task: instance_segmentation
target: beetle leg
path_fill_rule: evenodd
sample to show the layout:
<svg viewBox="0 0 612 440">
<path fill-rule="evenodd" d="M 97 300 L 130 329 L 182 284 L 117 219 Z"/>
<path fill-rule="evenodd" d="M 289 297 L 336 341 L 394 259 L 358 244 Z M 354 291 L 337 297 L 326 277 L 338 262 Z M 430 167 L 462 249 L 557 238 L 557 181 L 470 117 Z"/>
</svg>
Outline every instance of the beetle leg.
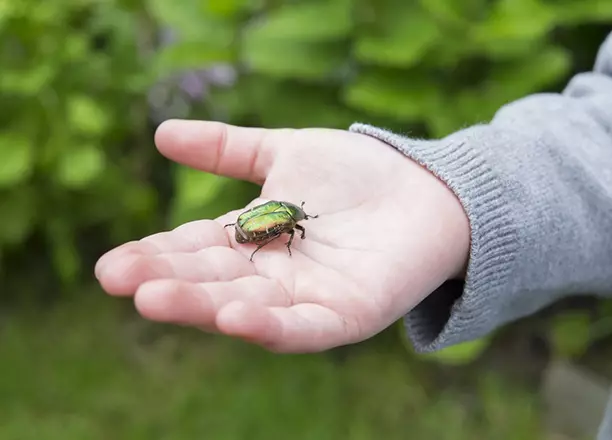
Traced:
<svg viewBox="0 0 612 440">
<path fill-rule="evenodd" d="M 260 250 L 260 249 L 274 240 L 279 237 L 279 235 L 275 235 L 270 239 L 258 245 L 254 252 L 251 255 L 250 259 L 251 263 L 253 261 L 253 257 L 256 252 Z"/>
<path fill-rule="evenodd" d="M 225 228 L 229 226 L 232 226 L 236 224 L 237 223 L 229 223 L 231 224 L 227 224 L 223 227 Z"/>
<path fill-rule="evenodd" d="M 289 232 L 288 232 L 290 236 L 289 240 L 286 244 L 290 257 L 292 255 L 290 247 L 292 243 L 295 233 L 295 232 L 293 229 Z"/>
<path fill-rule="evenodd" d="M 305 232 L 306 232 L 304 227 L 296 223 L 295 228 L 301 231 L 301 239 L 304 239 L 305 237 Z"/>
</svg>

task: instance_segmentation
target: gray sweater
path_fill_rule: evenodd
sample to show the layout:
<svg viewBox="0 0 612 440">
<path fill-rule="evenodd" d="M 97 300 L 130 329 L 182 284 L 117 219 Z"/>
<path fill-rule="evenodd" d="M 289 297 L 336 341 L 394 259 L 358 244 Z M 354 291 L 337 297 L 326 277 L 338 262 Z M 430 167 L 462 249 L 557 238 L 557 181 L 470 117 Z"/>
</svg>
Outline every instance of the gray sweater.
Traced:
<svg viewBox="0 0 612 440">
<path fill-rule="evenodd" d="M 386 142 L 433 172 L 453 190 L 463 205 L 471 223 L 471 252 L 465 283 L 445 283 L 404 317 L 408 336 L 418 351 L 431 351 L 483 336 L 499 326 L 532 313 L 567 295 L 588 294 L 612 296 L 612 32 L 601 47 L 593 71 L 575 75 L 561 94 L 536 94 L 508 104 L 501 108 L 490 122 L 470 127 L 438 140 L 420 140 L 406 137 L 364 124 L 353 124 L 349 130 L 369 135 Z M 612 440 L 612 401 L 597 439 Z"/>
</svg>

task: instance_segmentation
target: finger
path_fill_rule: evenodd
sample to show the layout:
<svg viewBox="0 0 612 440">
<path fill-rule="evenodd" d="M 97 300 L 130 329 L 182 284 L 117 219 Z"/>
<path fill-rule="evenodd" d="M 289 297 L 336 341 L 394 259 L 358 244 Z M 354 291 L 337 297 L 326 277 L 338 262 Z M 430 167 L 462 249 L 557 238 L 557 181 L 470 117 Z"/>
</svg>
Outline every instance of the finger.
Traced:
<svg viewBox="0 0 612 440">
<path fill-rule="evenodd" d="M 137 309 L 142 316 L 148 319 L 161 322 L 213 328 L 219 311 L 230 302 L 239 300 L 266 306 L 287 306 L 289 300 L 288 296 L 278 282 L 259 276 L 250 276 L 226 282 L 202 283 L 198 284 L 174 280 L 159 280 L 148 282 L 140 287 L 135 296 L 135 304 Z"/>
<path fill-rule="evenodd" d="M 161 124 L 156 131 L 155 142 L 160 152 L 172 160 L 203 171 L 249 181 L 260 184 L 264 182 L 273 161 L 274 147 L 277 143 L 272 141 L 270 136 L 274 133 L 282 136 L 283 130 L 269 130 L 261 128 L 251 128 L 235 126 L 217 122 L 182 120 L 168 120 Z"/>
<path fill-rule="evenodd" d="M 98 279 L 104 276 L 105 269 L 109 263 L 118 264 L 117 261 L 127 256 L 157 255 L 162 253 L 179 252 L 194 252 L 204 248 L 215 246 L 229 246 L 228 234 L 220 222 L 213 220 L 201 220 L 184 224 L 171 231 L 166 231 L 149 236 L 137 241 L 131 241 L 115 248 L 103 255 L 96 264 L 95 273 Z"/>
<path fill-rule="evenodd" d="M 238 278 L 255 274 L 254 267 L 247 258 L 232 248 L 216 246 L 204 249 L 194 253 L 166 253 L 154 255 L 128 254 L 109 262 L 105 267 L 100 276 L 99 281 L 105 291 L 111 295 L 125 296 L 134 294 L 140 285 L 148 281 L 159 279 L 172 279 L 193 282 L 229 281 Z"/>
<path fill-rule="evenodd" d="M 317 352 L 358 341 L 361 337 L 355 322 L 347 319 L 331 309 L 317 304 L 299 304 L 288 308 L 284 307 L 267 306 L 263 304 L 251 303 L 244 301 L 237 301 L 229 304 L 220 311 L 216 323 L 219 330 L 226 334 L 238 337 L 263 346 L 272 351 L 291 353 Z"/>
</svg>

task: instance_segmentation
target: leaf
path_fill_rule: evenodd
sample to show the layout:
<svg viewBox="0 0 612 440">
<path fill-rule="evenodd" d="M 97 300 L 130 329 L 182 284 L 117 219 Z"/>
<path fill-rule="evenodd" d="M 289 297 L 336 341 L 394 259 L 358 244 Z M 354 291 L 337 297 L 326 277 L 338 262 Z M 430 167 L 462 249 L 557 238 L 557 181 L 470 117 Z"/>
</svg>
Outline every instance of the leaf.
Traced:
<svg viewBox="0 0 612 440">
<path fill-rule="evenodd" d="M 419 5 L 433 18 L 438 21 L 448 24 L 463 27 L 470 25 L 474 20 L 478 20 L 487 11 L 489 0 L 418 0 Z"/>
<path fill-rule="evenodd" d="M 495 6 L 489 18 L 470 29 L 470 38 L 486 53 L 493 55 L 511 55 L 521 53 L 532 44 L 544 38 L 548 32 L 555 26 L 555 15 L 553 10 L 544 3 L 537 0 L 500 0 Z"/>
<path fill-rule="evenodd" d="M 127 211 L 132 215 L 139 217 L 149 216 L 153 215 L 156 207 L 157 197 L 153 187 L 144 185 L 138 182 L 132 182 L 126 190 L 122 201 L 123 205 L 127 207 Z"/>
<path fill-rule="evenodd" d="M 242 0 L 203 0 L 204 8 L 207 12 L 215 16 L 228 18 L 232 18 L 247 10 L 251 10 L 262 6 L 264 1 Z"/>
<path fill-rule="evenodd" d="M 103 170 L 105 165 L 105 155 L 99 148 L 94 145 L 85 145 L 69 149 L 60 156 L 56 171 L 56 177 L 61 184 L 68 188 L 75 189 L 79 189 L 87 186 L 99 176 Z"/>
<path fill-rule="evenodd" d="M 462 117 L 463 113 L 459 111 L 460 108 L 454 100 L 452 96 L 446 96 L 447 101 L 439 103 L 438 111 L 432 111 L 428 118 L 426 120 L 429 132 L 428 133 L 429 136 L 439 139 L 451 134 L 461 128 L 466 126 L 472 120 Z M 480 108 L 478 108 L 478 112 L 471 113 L 474 122 L 479 119 L 477 115 L 481 114 Z"/>
<path fill-rule="evenodd" d="M 176 202 L 183 206 L 189 207 L 200 206 L 204 205 L 214 198 L 222 187 L 225 179 L 214 174 L 206 173 L 190 168 L 181 166 L 177 170 L 175 182 L 176 187 L 175 198 Z"/>
<path fill-rule="evenodd" d="M 162 32 L 162 44 L 178 41 L 197 41 L 207 44 L 212 47 L 228 47 L 236 37 L 236 30 L 232 22 L 211 16 L 207 11 L 207 6 L 202 4 L 202 0 L 183 0 L 179 2 L 172 2 L 165 0 L 150 0 L 149 4 L 152 14 L 162 28 L 167 27 L 166 32 Z"/>
<path fill-rule="evenodd" d="M 569 53 L 562 49 L 554 48 L 531 48 L 531 53 L 523 58 L 516 60 L 494 63 L 488 76 L 480 85 L 472 87 L 466 87 L 440 101 L 436 110 L 432 111 L 428 120 L 435 136 L 443 136 L 464 126 L 490 120 L 503 105 L 521 98 L 530 94 L 538 92 L 565 76 L 571 64 Z"/>
<path fill-rule="evenodd" d="M 81 260 L 76 247 L 74 231 L 70 222 L 62 221 L 57 218 L 52 218 L 46 223 L 47 237 L 51 250 L 52 261 L 56 272 L 65 286 L 71 286 L 76 280 L 81 269 Z"/>
<path fill-rule="evenodd" d="M 44 88 L 50 85 L 57 73 L 56 68 L 52 63 L 38 65 L 30 69 L 18 70 L 12 70 L 4 66 L 0 80 L 0 90 L 14 94 L 35 95 L 41 93 Z"/>
<path fill-rule="evenodd" d="M 218 63 L 235 61 L 235 51 L 234 44 L 238 37 L 236 25 L 230 21 L 216 18 L 206 11 L 208 6 L 200 0 L 188 0 L 179 3 L 173 4 L 163 0 L 152 0 L 152 8 L 159 21 L 169 27 L 161 32 L 161 47 L 155 55 L 152 70 L 155 78 L 164 78 L 178 71 L 201 69 Z"/>
<path fill-rule="evenodd" d="M 156 54 L 154 68 L 156 77 L 162 78 L 172 74 L 177 71 L 194 70 L 198 70 L 220 63 L 234 61 L 234 54 L 233 50 L 229 45 L 225 47 L 212 46 L 205 42 L 193 41 L 183 41 L 164 47 Z"/>
<path fill-rule="evenodd" d="M 327 79 L 335 75 L 340 74 L 345 66 L 347 51 L 343 45 L 335 44 L 304 44 L 278 40 L 268 41 L 257 39 L 244 41 L 242 57 L 244 63 L 254 72 L 268 75 L 278 78 L 292 78 L 308 80 L 314 80 Z"/>
<path fill-rule="evenodd" d="M 6 1 L 2 1 L 0 4 L 0 27 L 13 16 L 13 15 L 18 8 L 15 2 Z"/>
<path fill-rule="evenodd" d="M 552 321 L 549 330 L 549 335 L 550 341 L 556 354 L 562 357 L 570 358 L 582 355 L 588 348 L 591 340 L 590 331 L 590 319 L 587 313 L 578 311 L 579 312 L 567 312 L 555 317 Z"/>
<path fill-rule="evenodd" d="M 360 35 L 357 39 L 354 51 L 358 60 L 389 66 L 405 67 L 418 63 L 422 55 L 441 37 L 436 23 L 425 13 L 420 9 L 405 4 L 380 19 L 381 31 Z"/>
<path fill-rule="evenodd" d="M 566 25 L 571 25 L 580 24 L 584 22 L 608 22 L 612 17 L 612 2 L 609 0 L 583 0 L 579 2 L 571 0 L 555 4 L 554 11 L 558 21 Z"/>
<path fill-rule="evenodd" d="M 187 221 L 193 220 L 196 215 L 213 200 L 222 189 L 228 179 L 212 174 L 203 172 L 190 168 L 181 166 L 176 169 L 175 180 L 175 192 L 170 215 L 172 225 L 177 226 Z"/>
<path fill-rule="evenodd" d="M 608 316 L 600 319 L 593 323 L 591 327 L 591 341 L 603 340 L 611 336 L 612 336 L 612 316 Z"/>
<path fill-rule="evenodd" d="M 602 316 L 612 318 L 612 299 L 601 299 L 600 304 L 599 311 Z"/>
<path fill-rule="evenodd" d="M 169 2 L 166 0 L 149 0 L 147 5 L 153 19 L 160 23 L 161 27 L 165 25 L 176 31 L 188 31 L 192 29 L 197 29 L 197 23 L 201 16 L 200 4 L 199 0 L 185 0 L 178 4 Z"/>
<path fill-rule="evenodd" d="M 107 130 L 111 123 L 111 119 L 105 108 L 101 107 L 93 98 L 83 95 L 77 95 L 69 98 L 67 103 L 68 109 L 68 121 L 75 131 L 82 134 L 96 136 L 103 134 Z"/>
<path fill-rule="evenodd" d="M 439 87 L 432 81 L 426 77 L 424 73 L 385 70 L 379 69 L 371 69 L 359 75 L 355 81 L 347 86 L 344 91 L 344 99 L 347 104 L 354 108 L 363 110 L 378 115 L 382 115 L 405 120 L 423 119 L 427 116 L 441 98 Z"/>
<path fill-rule="evenodd" d="M 346 0 L 340 0 L 335 2 L 321 2 L 290 5 L 270 13 L 259 23 L 251 23 L 244 31 L 242 38 L 241 58 L 245 65 L 254 72 L 268 75 L 278 78 L 292 78 L 308 80 L 326 79 L 342 73 L 348 56 L 346 45 L 342 42 L 329 42 L 349 32 L 348 23 L 343 24 L 342 18 L 333 18 L 336 14 L 343 15 L 342 8 L 347 7 Z M 320 20 L 323 15 L 326 20 Z"/>
<path fill-rule="evenodd" d="M 38 199 L 38 195 L 37 191 L 29 187 L 22 187 L 0 193 L 0 247 L 7 245 L 17 245 L 23 242 L 34 227 L 37 219 L 36 211 Z"/>
<path fill-rule="evenodd" d="M 255 77 L 248 80 L 242 79 L 235 88 L 229 89 L 225 92 L 226 102 L 233 97 L 234 105 L 248 108 L 253 114 L 257 115 L 259 125 L 270 127 L 284 127 L 303 128 L 321 126 L 344 129 L 358 118 L 355 112 L 345 107 L 336 97 L 337 89 L 331 86 L 303 84 L 292 81 L 278 81 L 268 78 Z M 211 98 L 217 100 L 218 92 L 214 92 Z"/>
<path fill-rule="evenodd" d="M 423 358 L 434 360 L 443 364 L 456 366 L 468 364 L 477 359 L 484 351 L 488 347 L 490 342 L 489 338 L 483 338 L 466 342 L 451 346 L 435 352 L 422 354 L 419 356 Z"/>
<path fill-rule="evenodd" d="M 63 47 L 62 46 L 64 60 L 68 61 L 77 62 L 87 58 L 89 56 L 88 49 L 89 49 L 88 45 L 89 41 L 88 40 L 87 35 L 81 35 L 76 33 L 74 34 L 69 34 L 65 39 Z"/>
<path fill-rule="evenodd" d="M 347 38 L 353 30 L 352 11 L 352 0 L 317 0 L 310 2 L 287 4 L 269 12 L 264 16 L 250 23 L 245 32 L 245 39 L 260 39 L 273 41 L 325 42 Z"/>
<path fill-rule="evenodd" d="M 478 358 L 490 344 L 493 335 L 489 335 L 475 340 L 465 342 L 451 346 L 445 348 L 434 352 L 421 353 L 417 353 L 418 356 L 426 360 L 432 360 L 447 365 L 455 366 L 468 364 Z M 397 321 L 400 334 L 400 339 L 406 348 L 410 351 L 414 351 L 406 333 L 405 327 L 401 321 Z"/>
<path fill-rule="evenodd" d="M 486 82 L 487 96 L 492 97 L 506 101 L 513 100 L 538 91 L 563 78 L 568 72 L 571 66 L 571 55 L 567 50 L 556 47 L 545 47 L 533 52 L 529 56 L 512 62 L 495 64 Z"/>
<path fill-rule="evenodd" d="M 591 337 L 592 341 L 604 339 L 612 335 L 612 300 L 608 299 L 603 301 L 603 299 L 599 301 L 597 312 L 597 319 L 591 324 Z"/>
<path fill-rule="evenodd" d="M 34 155 L 34 146 L 31 140 L 24 134 L 14 131 L 8 131 L 0 134 L 0 188 L 9 188 L 28 179 L 31 175 L 33 171 L 35 158 Z"/>
</svg>

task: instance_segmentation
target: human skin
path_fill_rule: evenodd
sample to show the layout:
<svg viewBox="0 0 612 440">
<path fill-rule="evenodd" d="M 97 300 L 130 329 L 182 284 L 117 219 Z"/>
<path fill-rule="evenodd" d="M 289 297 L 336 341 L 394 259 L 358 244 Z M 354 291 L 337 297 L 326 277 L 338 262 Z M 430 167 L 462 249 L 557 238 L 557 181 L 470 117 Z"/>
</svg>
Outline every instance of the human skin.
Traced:
<svg viewBox="0 0 612 440">
<path fill-rule="evenodd" d="M 206 172 L 262 184 L 260 197 L 244 207 L 215 219 L 200 220 L 121 245 L 102 256 L 94 269 L 102 288 L 110 295 L 132 297 L 139 313 L 148 320 L 190 326 L 247 340 L 275 352 L 315 352 L 368 339 L 398 320 L 445 281 L 463 276 L 469 253 L 470 232 L 468 219 L 458 199 L 435 175 L 384 143 L 365 135 L 332 129 L 273 129 L 237 127 L 216 122 L 169 120 L 160 125 L 154 138 L 158 150 L 170 160 Z M 281 237 L 257 252 L 252 263 L 248 260 L 256 245 L 235 243 L 233 228 L 228 227 L 244 209 L 269 200 L 305 201 L 305 212 L 320 217 L 300 222 L 306 229 L 306 239 L 294 239 L 291 258 Z"/>
</svg>

